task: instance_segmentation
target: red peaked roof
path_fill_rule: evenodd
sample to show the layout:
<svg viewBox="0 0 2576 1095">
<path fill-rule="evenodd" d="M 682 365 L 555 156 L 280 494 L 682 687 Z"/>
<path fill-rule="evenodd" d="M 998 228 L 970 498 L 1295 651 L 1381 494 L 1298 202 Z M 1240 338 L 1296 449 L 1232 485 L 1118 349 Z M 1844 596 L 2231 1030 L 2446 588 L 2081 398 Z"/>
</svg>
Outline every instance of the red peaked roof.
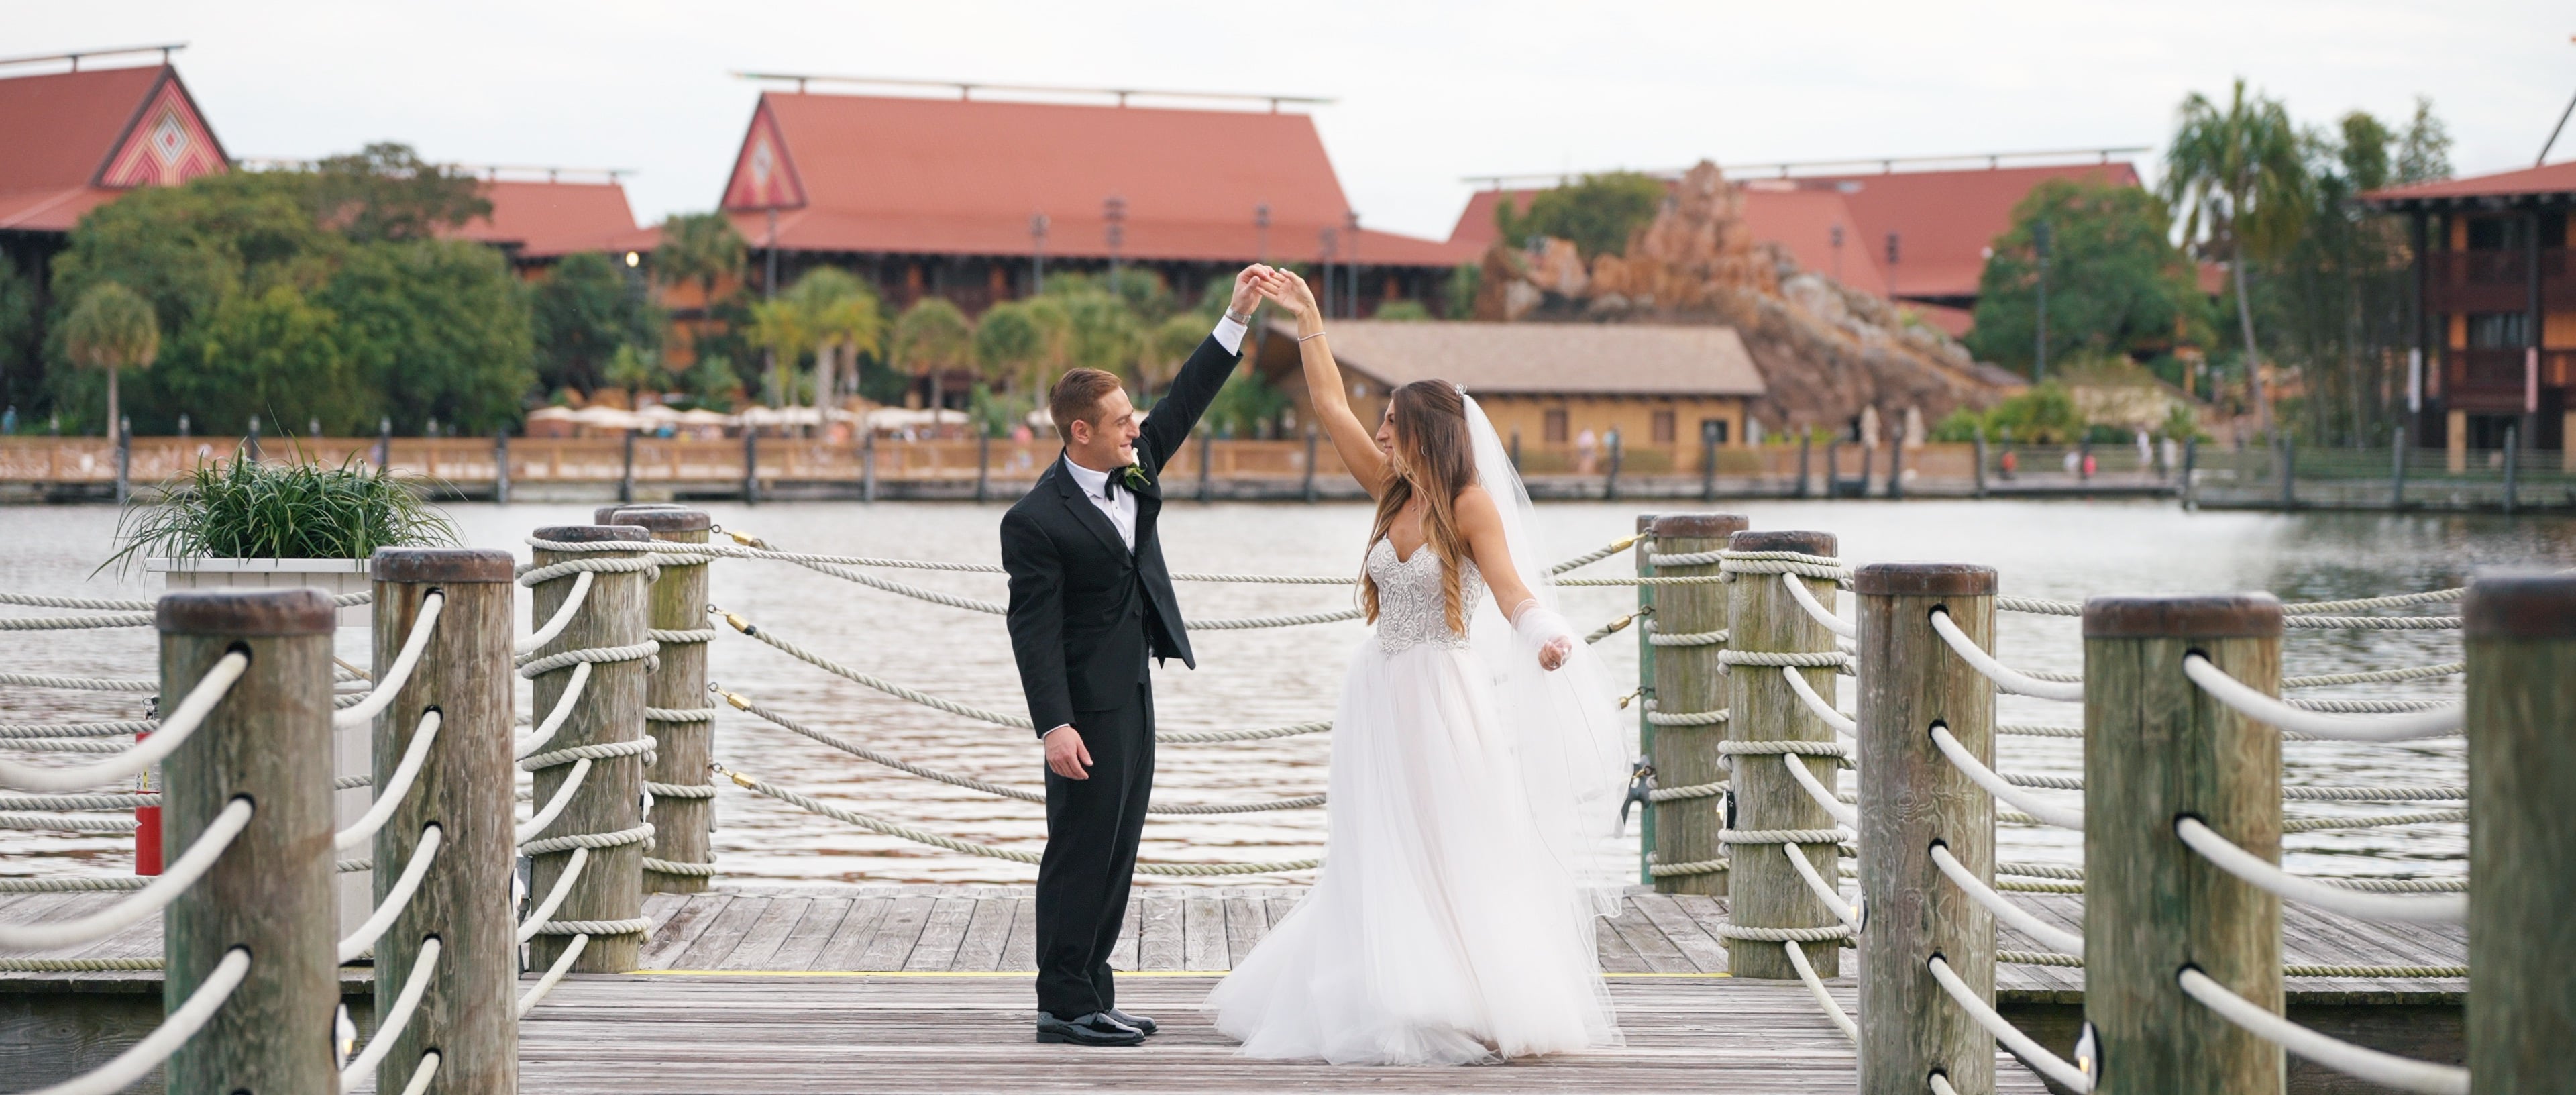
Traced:
<svg viewBox="0 0 2576 1095">
<path fill-rule="evenodd" d="M 513 247 L 520 258 L 549 258 L 582 251 L 650 250 L 650 237 L 640 236 L 626 194 L 619 183 L 504 181 L 482 182 L 481 193 L 492 205 L 490 216 L 469 222 L 454 233 L 459 238 Z"/>
<path fill-rule="evenodd" d="M 2529 197 L 2576 197 L 2576 160 L 2493 174 L 2384 188 L 2360 195 L 2362 202 L 2389 209 L 2456 204 L 2471 199 Z"/>
<path fill-rule="evenodd" d="M 0 228 L 0 230 L 66 232 L 84 212 L 134 185 L 171 184 L 227 168 L 226 156 L 173 68 L 165 65 L 0 78 Z"/>
<path fill-rule="evenodd" d="M 1019 255 L 1032 249 L 1031 217 L 1048 216 L 1047 255 L 1107 258 L 1105 201 L 1115 195 L 1125 201 L 1126 258 L 1248 262 L 1263 253 L 1255 207 L 1269 205 L 1268 254 L 1285 260 L 1316 257 L 1321 229 L 1344 225 L 1349 206 L 1310 117 L 1290 114 L 771 92 L 761 95 L 722 202 L 755 247 L 767 240 L 767 209 L 778 206 L 778 246 L 809 251 Z M 1447 266 L 1474 258 L 1476 248 L 1363 229 L 1356 244 L 1359 262 Z"/>
<path fill-rule="evenodd" d="M 1909 297 L 1968 297 L 1976 294 L 1988 244 L 2009 229 L 2011 208 L 2041 182 L 2053 178 L 2093 179 L 2120 185 L 2138 185 L 2138 176 L 2130 164 L 2105 164 L 1740 180 L 1744 190 L 1743 216 L 1756 238 L 1785 246 L 1805 268 L 1833 274 L 1839 267 L 1844 284 L 1864 292 Z M 1495 238 L 1494 209 L 1507 195 L 1524 209 L 1531 191 L 1485 190 L 1474 195 L 1453 230 L 1451 241 L 1482 248 Z M 1899 260 L 1890 270 L 1885 249 L 1889 232 L 1899 233 Z M 1838 262 L 1831 239 L 1835 224 L 1845 229 Z"/>
</svg>

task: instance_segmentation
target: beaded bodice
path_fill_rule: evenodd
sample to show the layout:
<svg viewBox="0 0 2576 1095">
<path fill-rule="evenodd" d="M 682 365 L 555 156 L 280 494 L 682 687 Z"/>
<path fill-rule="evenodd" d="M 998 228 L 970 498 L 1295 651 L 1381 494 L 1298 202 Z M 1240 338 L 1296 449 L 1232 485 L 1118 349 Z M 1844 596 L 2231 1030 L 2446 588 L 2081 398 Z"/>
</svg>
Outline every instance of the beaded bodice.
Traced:
<svg viewBox="0 0 2576 1095">
<path fill-rule="evenodd" d="M 1461 650 L 1470 646 L 1468 638 L 1448 629 L 1439 555 L 1426 544 L 1401 561 L 1390 541 L 1381 539 L 1370 548 L 1366 568 L 1377 587 L 1379 611 L 1376 628 L 1380 650 L 1392 655 L 1422 644 Z M 1478 601 L 1485 596 L 1484 582 L 1473 559 L 1463 560 L 1462 605 L 1471 621 Z"/>
</svg>

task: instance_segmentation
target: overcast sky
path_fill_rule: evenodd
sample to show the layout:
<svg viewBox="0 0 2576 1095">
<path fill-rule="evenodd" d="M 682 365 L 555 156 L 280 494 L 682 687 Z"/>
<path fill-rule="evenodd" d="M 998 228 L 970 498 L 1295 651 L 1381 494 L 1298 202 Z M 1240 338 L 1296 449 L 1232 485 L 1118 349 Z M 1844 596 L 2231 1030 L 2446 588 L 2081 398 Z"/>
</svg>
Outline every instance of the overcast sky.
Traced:
<svg viewBox="0 0 2576 1095">
<path fill-rule="evenodd" d="M 713 206 L 749 116 L 757 86 L 729 75 L 734 69 L 1320 95 L 1338 100 L 1314 113 L 1353 206 L 1375 227 L 1445 237 L 1471 189 L 1460 175 L 1806 159 L 2160 144 L 2185 93 L 2222 94 L 2237 75 L 2282 98 L 2302 123 L 2323 124 L 2357 107 L 2397 121 L 2425 94 L 2455 135 L 2454 164 L 2463 174 L 2528 166 L 2576 89 L 2576 11 L 2563 0 L 2246 0 L 1762 3 L 1522 2 L 1092 3 L 712 3 L 447 0 L 432 4 L 251 0 L 220 4 L 150 1 L 16 6 L 0 29 L 0 56 L 186 40 L 177 64 L 233 155 L 311 157 L 395 138 L 445 161 L 634 168 L 629 188 L 639 220 Z M 2576 158 L 2574 135 L 2551 158 Z"/>
</svg>

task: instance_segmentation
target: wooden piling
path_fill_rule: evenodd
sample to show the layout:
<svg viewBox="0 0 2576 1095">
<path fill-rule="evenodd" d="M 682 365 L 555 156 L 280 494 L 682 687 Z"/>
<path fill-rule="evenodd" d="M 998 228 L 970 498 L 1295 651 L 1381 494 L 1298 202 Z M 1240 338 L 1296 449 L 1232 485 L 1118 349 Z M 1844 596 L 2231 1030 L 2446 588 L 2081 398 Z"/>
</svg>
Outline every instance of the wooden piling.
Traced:
<svg viewBox="0 0 2576 1095">
<path fill-rule="evenodd" d="M 1636 588 L 1636 639 L 1638 646 L 1638 688 L 1634 699 L 1638 711 L 1639 753 L 1636 763 L 1651 769 L 1657 731 L 1651 716 L 1655 709 L 1655 650 L 1653 643 L 1656 586 L 1641 582 Z M 1653 864 L 1656 845 L 1656 805 L 1650 800 L 1634 804 L 1639 826 L 1639 885 L 1654 886 Z M 1652 557 L 1658 545 L 1651 535 L 1656 514 L 1636 515 L 1637 539 L 1632 549 L 1636 574 L 1642 578 L 1654 577 L 1656 570 Z"/>
<path fill-rule="evenodd" d="M 1943 610 L 1980 647 L 1993 650 L 1996 572 L 1988 567 L 1945 564 L 1879 564 L 1856 572 L 1858 670 L 1857 741 L 1860 877 L 1867 929 L 1859 936 L 1859 1012 L 1876 1020 L 1860 1026 L 1860 1091 L 1867 1095 L 1919 1095 L 1938 1072 L 1958 1091 L 1990 1091 L 1994 1082 L 1994 1039 L 1952 1002 L 1927 969 L 1928 959 L 1939 954 L 1982 999 L 1993 1001 L 1995 937 L 1992 915 L 1945 878 L 1928 855 L 1938 842 L 1982 880 L 1992 883 L 1995 802 L 1943 756 L 1928 731 L 1945 726 L 1979 760 L 1993 763 L 1994 686 L 1948 649 L 1929 623 L 1932 611 Z"/>
<path fill-rule="evenodd" d="M 587 745 L 615 745 L 642 740 L 646 667 L 643 659 L 595 662 L 584 691 L 555 735 L 539 752 L 555 752 Z M 632 646 L 646 639 L 646 589 L 642 571 L 598 572 L 586 600 L 563 633 L 537 652 L 537 656 L 572 650 Z M 642 766 L 637 755 L 598 759 L 559 817 L 533 838 L 579 834 L 615 834 L 641 825 Z M 554 916 L 559 921 L 625 920 L 640 917 L 642 843 L 628 843 L 591 850 L 587 866 Z M 634 967 L 641 936 L 632 933 L 595 935 L 573 968 L 583 972 L 618 972 Z M 640 526 L 551 526 L 536 531 L 538 539 L 562 542 L 648 543 L 651 534 Z M 540 722 L 554 709 L 574 671 L 569 667 L 535 676 L 531 715 Z M 571 855 L 568 850 L 534 855 L 530 887 L 532 902 L 550 893 Z M 540 584 L 533 592 L 533 620 L 548 620 L 564 601 L 578 576 L 570 575 Z M 535 804 L 548 803 L 575 767 L 567 762 L 534 772 Z M 566 935 L 539 934 L 530 941 L 530 964 L 549 966 L 570 940 Z M 571 558 L 620 558 L 617 552 L 562 553 L 539 549 L 533 555 L 539 568 Z"/>
<path fill-rule="evenodd" d="M 1783 765 L 1797 762 L 1830 787 L 1842 762 L 1834 756 L 1751 753 L 1732 756 L 1731 833 L 1834 829 L 1839 823 L 1800 786 Z M 1730 920 L 1742 928 L 1821 928 L 1841 925 L 1781 853 L 1779 840 L 1728 844 Z M 1793 599 L 1775 572 L 1736 573 L 1724 586 L 1730 655 L 1833 652 L 1835 634 L 1813 618 Z M 1725 740 L 1735 747 L 1794 741 L 1831 745 L 1838 740 L 1832 729 L 1805 706 L 1776 666 L 1737 663 L 1727 667 Z M 1729 970 L 1736 977 L 1785 979 L 1797 976 L 1780 943 L 1771 941 L 1728 938 Z M 1835 555 L 1837 538 L 1827 532 L 1734 532 L 1727 545 L 1736 552 L 1796 552 L 1816 556 Z M 1824 880 L 1838 878 L 1839 841 L 1793 842 Z M 1838 976 L 1840 950 L 1833 944 L 1805 948 L 1819 977 Z M 1820 696 L 1834 697 L 1838 686 L 1834 667 L 1797 669 Z M 1798 579 L 1830 610 L 1839 590 L 1834 579 Z"/>
<path fill-rule="evenodd" d="M 495 433 L 494 444 L 495 476 L 494 499 L 497 504 L 506 504 L 510 503 L 511 476 L 508 432 L 504 429 Z"/>
<path fill-rule="evenodd" d="M 2576 576 L 2528 572 L 2480 575 L 2472 582 L 2464 604 L 2471 853 L 2468 934 L 2470 978 L 2466 1020 L 2472 1090 L 2476 1093 L 2553 1091 L 2576 1074 L 2576 979 L 2568 973 L 2576 960 L 2576 849 L 2565 810 L 2576 790 L 2576 662 Z"/>
<path fill-rule="evenodd" d="M 1724 588 L 1714 583 L 1665 585 L 1655 590 L 1648 643 L 1658 648 L 1653 663 L 1653 704 L 1644 716 L 1655 731 L 1649 756 L 1659 788 L 1668 790 L 1719 783 L 1727 779 L 1717 747 L 1727 730 L 1713 715 L 1726 707 L 1726 685 L 1717 656 L 1725 644 L 1674 645 L 1675 637 L 1724 631 L 1728 626 Z M 1660 892 L 1724 895 L 1729 884 L 1725 867 L 1707 867 L 1726 858 L 1717 838 L 1724 824 L 1716 794 L 1653 805 L 1655 884 Z M 1659 515 L 1652 520 L 1652 550 L 1646 557 L 1658 577 L 1716 576 L 1718 563 L 1673 564 L 1671 557 L 1719 551 L 1748 521 L 1736 514 L 1686 513 Z"/>
<path fill-rule="evenodd" d="M 1716 481 L 1718 449 L 1717 433 L 1721 424 L 1714 420 L 1702 423 L 1701 436 L 1701 500 L 1714 501 L 1716 497 Z"/>
<path fill-rule="evenodd" d="M 2256 856 L 2277 862 L 2281 843 L 2280 734 L 2207 696 L 2183 674 L 2184 656 L 2197 652 L 2235 679 L 2268 694 L 2278 694 L 2281 608 L 2268 593 L 2230 596 L 2093 597 L 2084 608 L 2086 1014 L 2095 1029 L 2103 1072 L 2094 1089 L 2104 1095 L 2207 1092 L 2240 1095 L 2282 1091 L 2284 1060 L 2280 1047 L 2245 1031 L 2181 992 L 2177 973 L 2190 965 L 2256 1005 L 2278 1013 L 2283 1001 L 2279 900 L 2209 863 L 2176 836 L 2176 820 L 2190 816 Z"/>
<path fill-rule="evenodd" d="M 413 854 L 426 825 L 440 826 L 442 845 L 418 889 L 375 948 L 376 1015 L 385 1014 L 409 976 L 426 936 L 441 940 L 438 968 L 407 1027 L 380 1035 L 398 1038 L 375 1075 L 379 1092 L 403 1092 L 426 1049 L 441 1052 L 435 1090 L 452 1095 L 507 1095 L 517 1090 L 517 949 L 508 899 L 514 865 L 512 652 L 515 611 L 514 560 L 506 550 L 383 548 L 372 558 L 375 673 L 382 680 L 431 591 L 444 597 L 439 618 L 413 673 L 374 723 L 374 783 L 382 794 L 428 710 L 439 712 L 438 733 L 413 784 L 373 841 L 375 901 L 381 903 Z"/>
<path fill-rule="evenodd" d="M 1304 458 L 1301 468 L 1301 496 L 1304 501 L 1311 504 L 1317 501 L 1316 476 L 1316 461 L 1318 453 L 1318 430 L 1310 421 L 1306 426 Z"/>
<path fill-rule="evenodd" d="M 223 855 L 164 912 L 165 1008 L 177 1010 L 232 948 L 247 948 L 251 959 L 245 979 L 165 1066 L 166 1090 L 177 1095 L 335 1091 L 338 1078 L 328 1035 L 338 1001 L 332 807 L 331 690 L 336 610 L 322 591 L 300 589 L 172 592 L 157 603 L 162 697 L 173 706 L 226 654 L 238 648 L 250 655 L 247 669 L 192 737 L 163 762 L 163 840 L 175 856 L 192 847 L 211 821 L 237 797 L 250 798 L 256 812 Z"/>
<path fill-rule="evenodd" d="M 636 430 L 630 428 L 623 433 L 622 444 L 622 464 L 618 497 L 620 502 L 630 502 L 634 501 Z"/>
<path fill-rule="evenodd" d="M 2405 500 L 2406 445 L 2407 429 L 2402 425 L 2395 427 L 2392 436 L 2392 459 L 2390 485 L 2390 509 L 2403 510 Z M 2570 452 L 2576 452 L 2576 447 L 2571 447 Z"/>
<path fill-rule="evenodd" d="M 758 441 L 757 428 L 746 426 L 742 435 L 743 449 L 741 498 L 747 504 L 757 503 L 758 497 Z"/>
<path fill-rule="evenodd" d="M 871 504 L 877 500 L 878 486 L 876 436 L 871 428 L 862 440 L 862 502 Z"/>
<path fill-rule="evenodd" d="M 644 775 L 653 786 L 652 807 L 646 819 L 655 826 L 655 853 L 647 859 L 643 882 L 645 893 L 692 893 L 705 891 L 711 874 L 688 870 L 663 870 L 654 866 L 710 865 L 714 787 L 708 782 L 714 724 L 706 693 L 707 643 L 665 640 L 660 643 L 659 666 L 646 674 L 645 729 L 657 743 L 655 760 Z M 688 563 L 665 561 L 648 592 L 648 627 L 657 632 L 707 632 L 705 608 L 709 600 L 707 560 Z M 712 519 L 704 511 L 675 505 L 620 508 L 598 523 L 642 526 L 659 542 L 708 543 Z M 706 712 L 705 719 L 662 719 L 653 713 Z"/>
</svg>

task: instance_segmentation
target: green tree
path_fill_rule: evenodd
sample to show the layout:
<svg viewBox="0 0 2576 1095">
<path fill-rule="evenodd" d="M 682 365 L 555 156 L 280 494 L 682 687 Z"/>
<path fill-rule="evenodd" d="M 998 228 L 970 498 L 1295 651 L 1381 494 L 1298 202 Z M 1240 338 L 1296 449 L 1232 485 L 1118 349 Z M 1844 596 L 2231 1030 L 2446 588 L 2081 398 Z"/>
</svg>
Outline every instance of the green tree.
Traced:
<svg viewBox="0 0 2576 1095">
<path fill-rule="evenodd" d="M 743 331 L 746 342 L 762 350 L 770 365 L 764 386 L 767 403 L 772 407 L 783 407 L 790 401 L 793 387 L 789 379 L 802 354 L 814 341 L 805 322 L 804 313 L 791 298 L 775 298 L 754 303 L 750 311 L 750 320 Z"/>
<path fill-rule="evenodd" d="M 896 318 L 887 355 L 889 365 L 915 377 L 930 380 L 931 407 L 942 406 L 944 377 L 950 370 L 972 368 L 978 361 L 978 331 L 954 304 L 935 296 L 923 296 Z"/>
<path fill-rule="evenodd" d="M 0 404 L 14 407 L 24 403 L 31 406 L 37 393 L 33 383 L 40 378 L 35 368 L 39 309 L 39 288 L 36 279 L 22 272 L 5 252 L 0 252 Z"/>
<path fill-rule="evenodd" d="M 1373 319 L 1387 321 L 1420 322 L 1434 319 L 1431 313 L 1423 303 L 1413 300 L 1398 299 L 1383 301 L 1372 315 Z"/>
<path fill-rule="evenodd" d="M 702 300 L 712 306 L 717 286 L 727 281 L 739 283 L 745 268 L 747 244 L 729 218 L 719 211 L 694 214 L 672 214 L 663 223 L 661 238 L 654 252 L 654 277 L 666 285 L 694 283 L 700 287 Z"/>
<path fill-rule="evenodd" d="M 882 347 L 886 325 L 877 295 L 856 277 L 835 267 L 818 267 L 801 276 L 782 297 L 801 313 L 801 323 L 815 358 L 814 398 L 818 408 L 834 405 L 842 388 L 840 360 L 845 356 L 852 358 L 851 374 L 856 375 L 855 360 L 858 355 L 878 353 Z"/>
<path fill-rule="evenodd" d="M 2084 439 L 2089 424 L 2066 388 L 2052 379 L 2011 396 L 1983 412 L 1963 407 L 1944 418 L 1931 433 L 1933 441 L 1960 442 L 1972 440 L 1981 429 L 1989 441 L 2029 444 L 2070 444 Z"/>
<path fill-rule="evenodd" d="M 2446 127 L 2433 113 L 2432 101 L 2427 97 L 2418 96 L 2410 123 L 2399 141 L 2395 157 L 2393 182 L 2403 184 L 2447 179 L 2453 174 L 2448 155 L 2452 142 Z"/>
<path fill-rule="evenodd" d="M 360 379 L 381 399 L 381 411 L 401 433 L 416 433 L 433 421 L 473 434 L 487 434 L 515 426 L 522 417 L 523 399 L 537 386 L 528 292 L 497 249 L 466 241 L 418 240 L 358 247 L 313 297 L 338 316 L 342 337 Z"/>
<path fill-rule="evenodd" d="M 227 296 L 208 318 L 196 349 L 200 359 L 183 375 L 177 370 L 161 370 L 173 397 L 186 406 L 199 408 L 209 429 L 243 427 L 254 414 L 276 424 L 319 420 L 326 432 L 345 435 L 372 429 L 381 404 L 365 385 L 343 343 L 339 317 L 288 285 L 278 284 L 261 292 Z"/>
<path fill-rule="evenodd" d="M 660 380 L 664 370 L 658 354 L 627 342 L 617 347 L 605 371 L 605 380 L 627 394 L 627 406 L 631 409 L 640 408 L 640 392 Z"/>
<path fill-rule="evenodd" d="M 408 144 L 378 141 L 355 153 L 324 158 L 303 175 L 316 219 L 358 242 L 426 239 L 480 217 L 488 217 L 492 207 L 476 178 L 456 168 L 424 162 Z"/>
<path fill-rule="evenodd" d="M 2197 248 L 2203 258 L 2227 262 L 2233 284 L 2258 428 L 2268 430 L 2272 423 L 2270 385 L 2261 367 L 2249 285 L 2249 265 L 2278 257 L 2294 244 L 2312 208 L 2313 197 L 2299 135 L 2280 101 L 2249 91 L 2240 77 L 2225 109 L 2195 91 L 2181 104 L 2177 130 L 2168 147 L 2163 185 L 2165 199 L 2183 213 L 2182 241 Z"/>
<path fill-rule="evenodd" d="M 1159 389 L 1168 385 L 1188 358 L 1209 335 L 1213 321 L 1195 314 L 1184 314 L 1170 317 L 1154 327 L 1147 335 L 1141 378 L 1149 388 Z"/>
<path fill-rule="evenodd" d="M 1483 267 L 1478 263 L 1462 263 L 1452 270 L 1443 287 L 1443 318 L 1455 320 L 1473 319 L 1475 302 L 1481 285 Z"/>
<path fill-rule="evenodd" d="M 115 437 L 119 420 L 118 375 L 124 369 L 149 367 L 160 352 L 161 332 L 150 305 L 134 292 L 115 282 L 101 282 L 90 287 L 72 310 L 64 323 L 64 340 L 73 363 L 104 371 L 106 378 L 106 413 L 104 421 L 109 436 Z"/>
<path fill-rule="evenodd" d="M 2148 356 L 2169 349 L 2177 340 L 2202 341 L 2207 335 L 2206 309 L 2191 261 L 2166 235 L 2171 215 L 2161 199 L 2142 189 L 2087 180 L 2051 179 L 2034 188 L 2014 209 L 2010 228 L 1995 240 L 1981 278 L 1974 327 L 1966 342 L 1975 357 L 2027 373 L 2035 355 L 2039 271 L 2035 243 L 2040 225 L 2046 224 L 2050 242 L 2047 289 L 2049 361 L 2062 362 L 2079 354 Z"/>
<path fill-rule="evenodd" d="M 1572 240 L 1586 259 L 1602 253 L 1623 254 L 1633 233 L 1651 222 L 1667 198 L 1667 183 L 1633 171 L 1583 175 L 1578 181 L 1534 193 L 1524 213 L 1509 199 L 1496 204 L 1496 225 L 1504 242 L 1515 245 L 1535 235 Z"/>
<path fill-rule="evenodd" d="M 1275 423 L 1281 414 L 1291 406 L 1291 399 L 1256 373 L 1239 371 L 1227 380 L 1211 403 L 1204 418 L 1209 428 L 1226 437 L 1253 437 L 1259 434 L 1265 424 Z"/>
<path fill-rule="evenodd" d="M 535 286 L 532 316 L 539 382 L 548 390 L 568 386 L 587 394 L 604 384 L 606 365 L 621 344 L 658 348 L 665 317 L 645 298 L 640 285 L 604 253 L 584 252 L 566 256 Z"/>
<path fill-rule="evenodd" d="M 1145 346 L 1145 331 L 1138 317 L 1118 299 L 1105 293 L 1092 292 L 1067 295 L 1056 298 L 1063 315 L 1062 361 L 1066 367 L 1092 367 L 1130 378 L 1138 378 L 1140 359 Z"/>
<path fill-rule="evenodd" d="M 973 350 L 981 378 L 991 390 L 1019 392 L 1034 391 L 1040 387 L 1054 336 L 1033 301 L 1015 301 L 997 304 L 987 309 L 977 322 L 973 336 Z"/>
</svg>

